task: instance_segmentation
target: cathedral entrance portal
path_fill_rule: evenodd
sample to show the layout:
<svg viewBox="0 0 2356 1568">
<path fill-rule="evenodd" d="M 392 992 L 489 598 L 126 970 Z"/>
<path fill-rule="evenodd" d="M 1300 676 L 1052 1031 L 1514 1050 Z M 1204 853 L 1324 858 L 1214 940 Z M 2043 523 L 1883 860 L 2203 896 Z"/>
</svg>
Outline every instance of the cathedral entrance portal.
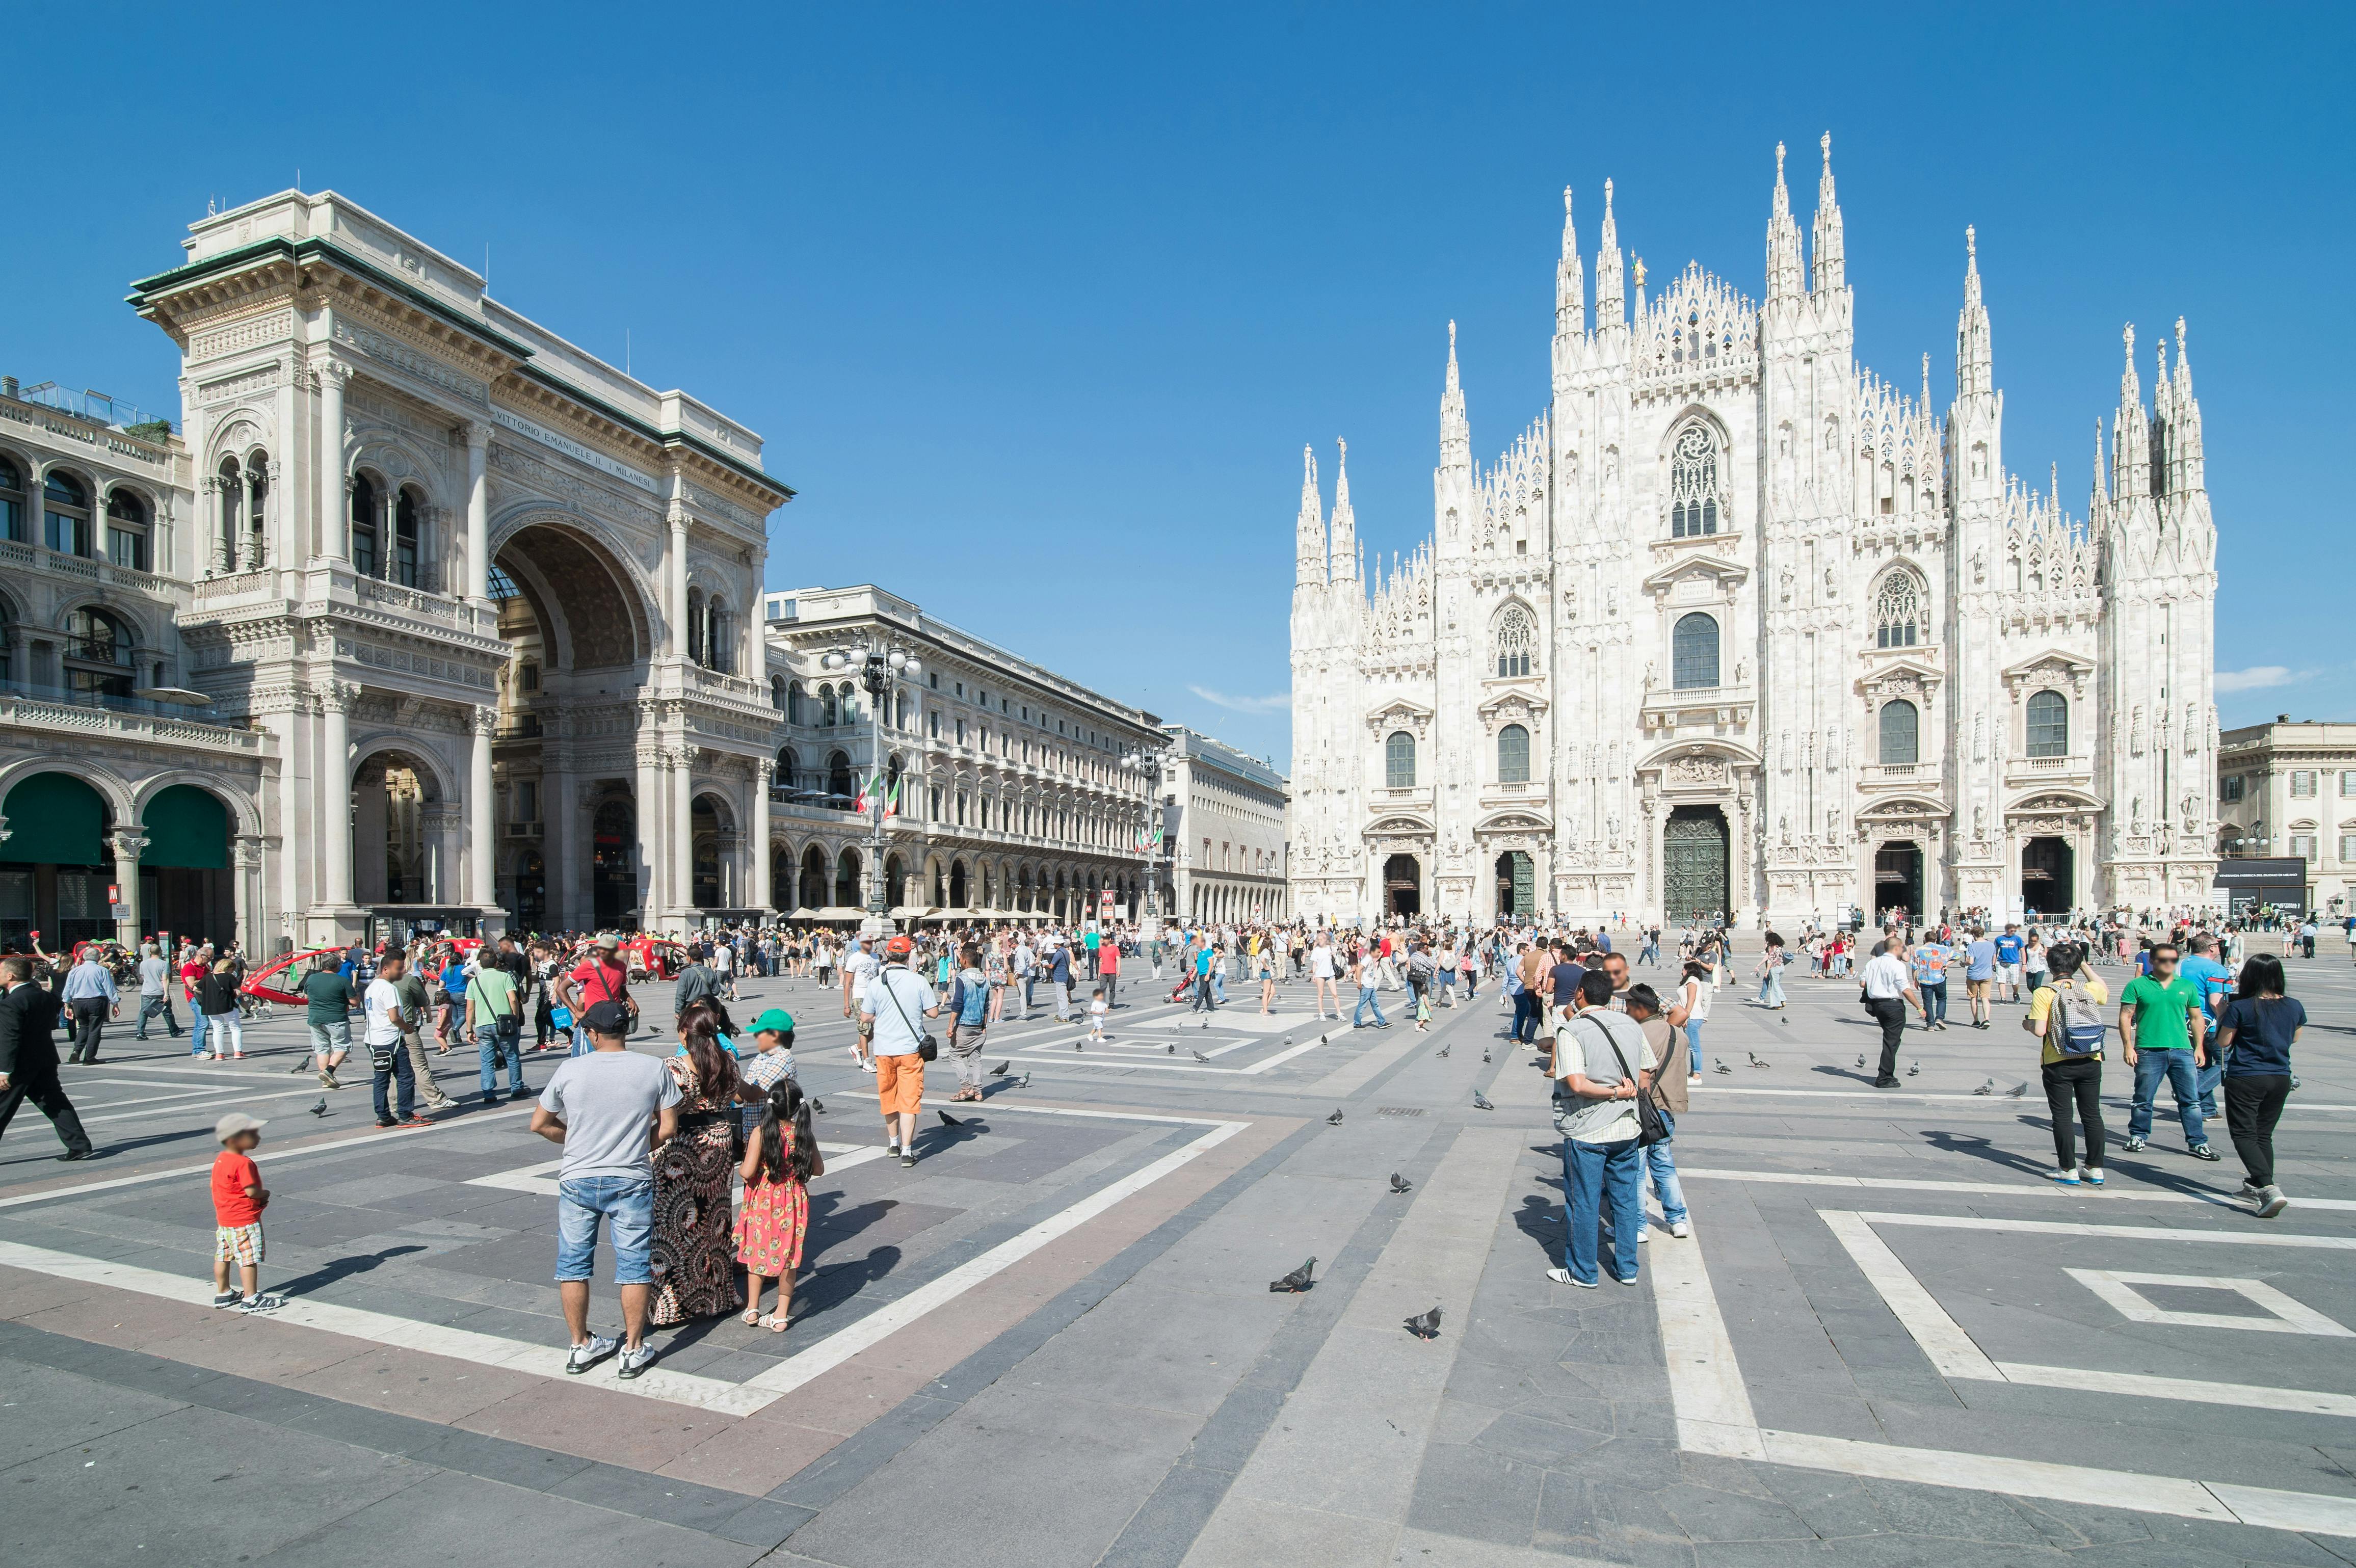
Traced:
<svg viewBox="0 0 2356 1568">
<path fill-rule="evenodd" d="M 1923 917 L 1923 859 L 1921 848 L 1911 842 L 1890 842 L 1882 844 L 1876 853 L 1874 902 L 1877 918 L 1885 923 L 1894 919 L 1918 922 Z"/>
<path fill-rule="evenodd" d="M 1413 917 L 1420 912 L 1420 881 L 1419 864 L 1414 856 L 1396 853 L 1386 860 L 1384 871 L 1385 890 L 1385 910 L 1387 914 L 1404 917 Z"/>
<path fill-rule="evenodd" d="M 1702 926 L 1722 923 L 1728 916 L 1730 837 L 1726 817 L 1717 806 L 1676 806 L 1664 827 L 1663 857 L 1665 891 L 1664 912 L 1669 923 Z"/>
<path fill-rule="evenodd" d="M 1536 914 L 1535 865 L 1532 856 L 1526 851 L 1515 850 L 1499 855 L 1495 864 L 1497 914 L 1524 920 Z"/>
<path fill-rule="evenodd" d="M 2050 914 L 2065 912 L 2074 905 L 2074 854 L 2066 838 L 2041 837 L 2029 840 L 2022 849 L 2022 898 L 2024 911 L 2032 917 L 2041 912 Z"/>
</svg>

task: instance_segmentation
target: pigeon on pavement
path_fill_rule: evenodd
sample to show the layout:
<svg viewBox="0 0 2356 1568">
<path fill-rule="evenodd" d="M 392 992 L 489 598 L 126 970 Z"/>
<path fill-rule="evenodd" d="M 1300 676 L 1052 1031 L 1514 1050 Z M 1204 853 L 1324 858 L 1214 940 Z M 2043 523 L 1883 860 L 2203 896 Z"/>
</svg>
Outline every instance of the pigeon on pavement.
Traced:
<svg viewBox="0 0 2356 1568">
<path fill-rule="evenodd" d="M 1731 1075 L 1733 1070 L 1726 1064 L 1722 1059 L 1715 1059 L 1715 1072 L 1719 1074 Z"/>
<path fill-rule="evenodd" d="M 1208 1062 L 1211 1059 L 1199 1051 L 1191 1051 L 1191 1054 L 1197 1062 Z"/>
<path fill-rule="evenodd" d="M 1401 1174 L 1395 1172 L 1390 1175 L 1390 1189 L 1395 1193 L 1404 1193 L 1410 1190 L 1413 1184 L 1406 1180 Z"/>
<path fill-rule="evenodd" d="M 1420 1339 L 1436 1339 L 1442 1314 L 1441 1307 L 1436 1305 L 1426 1313 L 1405 1319 L 1405 1326 L 1410 1333 Z"/>
<path fill-rule="evenodd" d="M 991 1076 L 1005 1076 L 1011 1072 L 1011 1061 L 1002 1061 L 991 1070 Z"/>
<path fill-rule="evenodd" d="M 1448 1045 L 1443 1045 L 1437 1053 L 1438 1058 L 1445 1059 L 1450 1055 L 1452 1050 L 1452 1042 Z"/>
<path fill-rule="evenodd" d="M 1027 1071 L 1018 1082 L 1017 1087 L 1027 1089 L 1030 1085 L 1032 1074 Z"/>
<path fill-rule="evenodd" d="M 1271 1293 L 1298 1293 L 1307 1291 L 1313 1284 L 1313 1269 L 1317 1259 L 1312 1255 L 1303 1264 L 1276 1281 L 1270 1282 L 1269 1288 Z"/>
<path fill-rule="evenodd" d="M 316 1117 L 325 1117 L 327 1114 L 327 1104 L 326 1099 L 323 1095 L 314 1105 L 308 1108 L 311 1115 Z"/>
<path fill-rule="evenodd" d="M 1492 1062 L 1492 1048 L 1484 1047 L 1483 1054 L 1483 1061 L 1484 1064 Z"/>
<path fill-rule="evenodd" d="M 1326 1119 L 1328 1125 L 1339 1125 L 1343 1124 L 1344 1119 L 1344 1112 L 1338 1106 Z"/>
<path fill-rule="evenodd" d="M 1862 1070 L 1867 1064 L 1867 1058 L 1861 1052 L 1856 1059 L 1856 1068 Z"/>
<path fill-rule="evenodd" d="M 825 1108 L 823 1101 L 813 1097 L 810 1103 L 813 1114 L 824 1114 Z"/>
<path fill-rule="evenodd" d="M 1768 1068 L 1771 1064 L 1756 1056 L 1755 1052 L 1746 1052 L 1751 1067 L 1762 1069 Z"/>
<path fill-rule="evenodd" d="M 1919 1074 L 1920 1069 L 1919 1062 L 1910 1062 L 1907 1072 L 1907 1076 L 1912 1077 Z"/>
<path fill-rule="evenodd" d="M 1166 1044 L 1165 1049 L 1165 1053 L 1174 1055 L 1174 1041 Z"/>
<path fill-rule="evenodd" d="M 2017 1099 L 2024 1098 L 2028 1092 L 2028 1083 L 2024 1081 L 2006 1092 L 2006 1097 Z"/>
<path fill-rule="evenodd" d="M 1986 1096 L 1993 1094 L 1995 1087 L 1993 1078 L 1988 1078 L 1982 1085 L 1973 1089 L 1972 1093 L 1976 1096 Z"/>
<path fill-rule="evenodd" d="M 1472 1104 L 1474 1108 L 1485 1111 L 1494 1110 L 1494 1106 L 1476 1089 L 1472 1094 Z"/>
<path fill-rule="evenodd" d="M 943 1127 L 955 1128 L 966 1125 L 963 1121 L 951 1115 L 944 1110 L 940 1110 L 936 1112 Z"/>
</svg>

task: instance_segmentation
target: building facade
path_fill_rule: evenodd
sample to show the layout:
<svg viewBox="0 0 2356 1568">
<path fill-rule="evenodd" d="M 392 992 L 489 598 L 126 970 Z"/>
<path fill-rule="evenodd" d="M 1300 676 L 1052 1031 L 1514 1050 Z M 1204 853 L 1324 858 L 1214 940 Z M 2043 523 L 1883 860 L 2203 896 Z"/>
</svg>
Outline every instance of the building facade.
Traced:
<svg viewBox="0 0 2356 1568">
<path fill-rule="evenodd" d="M 2292 885 L 2265 890 L 2263 902 L 2342 916 L 2356 908 L 2356 723 L 2293 720 L 2280 714 L 2274 722 L 2226 731 L 2221 733 L 2217 764 L 2218 856 L 2225 860 L 2286 859 L 2304 862 Z"/>
<path fill-rule="evenodd" d="M 1162 726 L 1166 739 L 1164 829 L 1172 899 L 1163 911 L 1191 920 L 1223 923 L 1289 920 L 1290 901 L 1287 873 L 1289 785 L 1270 764 L 1179 724 Z"/>
<path fill-rule="evenodd" d="M 64 932 L 103 870 L 126 893 L 110 934 L 173 925 L 269 947 L 440 929 L 683 927 L 716 912 L 769 906 L 765 815 L 777 726 L 755 622 L 768 517 L 792 492 L 762 469 L 760 438 L 682 392 L 651 389 L 492 299 L 481 277 L 337 195 L 288 191 L 193 224 L 181 265 L 136 283 L 132 303 L 181 353 L 182 432 L 115 425 L 0 397 L 13 564 L 26 569 L 11 615 L 11 719 L 0 720 L 0 811 L 16 824 L 98 820 L 99 859 L 31 869 L 32 908 Z M 12 825 L 0 850 L 41 851 Z M 91 833 L 77 827 L 70 859 L 89 858 Z"/>
<path fill-rule="evenodd" d="M 875 585 L 766 593 L 762 612 L 770 699 L 781 714 L 766 838 L 778 909 L 866 909 L 877 855 L 863 796 L 879 788 L 893 804 L 881 858 L 888 903 L 905 919 L 946 911 L 1071 921 L 1112 908 L 1134 912 L 1144 887 L 1149 797 L 1142 773 L 1130 762 L 1162 741 L 1158 720 L 987 643 Z M 853 673 L 830 668 L 826 656 L 856 647 L 896 648 L 916 660 L 914 676 L 894 675 L 887 697 L 876 704 Z"/>
<path fill-rule="evenodd" d="M 1780 146 L 1766 237 L 1766 298 L 1757 304 L 1694 263 L 1650 293 L 1640 257 L 1630 287 L 1606 181 L 1592 313 L 1567 190 L 1548 404 L 1491 466 L 1476 466 L 1451 325 L 1430 537 L 1407 560 L 1366 570 L 1343 472 L 1326 513 L 1312 454 L 1304 464 L 1291 627 L 1294 705 L 1292 894 L 1300 913 L 1344 920 L 1418 911 L 1790 923 L 1813 914 L 2201 902 L 2214 869 L 2212 640 L 2215 544 L 2182 321 L 2144 402 L 2132 332 L 2107 444 L 2098 421 L 2090 513 L 2083 522 L 2006 467 L 1989 315 L 1968 230 L 1953 400 L 1933 413 L 1927 355 L 1912 396 L 1859 365 L 1827 137 L 1808 254 L 1791 207 Z"/>
</svg>

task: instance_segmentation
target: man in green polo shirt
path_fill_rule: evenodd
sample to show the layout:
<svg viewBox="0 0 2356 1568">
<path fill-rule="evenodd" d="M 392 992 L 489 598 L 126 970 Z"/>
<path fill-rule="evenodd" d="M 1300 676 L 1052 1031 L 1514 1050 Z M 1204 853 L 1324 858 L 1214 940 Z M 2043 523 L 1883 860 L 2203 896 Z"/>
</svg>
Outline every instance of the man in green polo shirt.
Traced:
<svg viewBox="0 0 2356 1568">
<path fill-rule="evenodd" d="M 2211 1162 L 2220 1158 L 2206 1138 L 2199 1106 L 2198 1069 L 2205 1063 L 2206 1022 L 2198 985 L 2179 974 L 2179 949 L 2163 942 L 2151 948 L 2149 974 L 2132 979 L 2122 992 L 2118 1026 L 2126 1063 L 2135 1071 L 2134 1094 L 2126 1148 L 2129 1153 L 2145 1148 L 2152 1124 L 2158 1087 L 2163 1077 L 2169 1083 L 2190 1155 Z"/>
<path fill-rule="evenodd" d="M 509 1070 L 510 1101 L 527 1098 L 520 1063 L 520 1003 L 513 977 L 496 962 L 496 955 L 488 946 L 477 949 L 464 979 L 465 1025 L 478 1047 L 479 1083 L 484 1106 L 497 1104 L 498 1072 L 503 1058 Z"/>
</svg>

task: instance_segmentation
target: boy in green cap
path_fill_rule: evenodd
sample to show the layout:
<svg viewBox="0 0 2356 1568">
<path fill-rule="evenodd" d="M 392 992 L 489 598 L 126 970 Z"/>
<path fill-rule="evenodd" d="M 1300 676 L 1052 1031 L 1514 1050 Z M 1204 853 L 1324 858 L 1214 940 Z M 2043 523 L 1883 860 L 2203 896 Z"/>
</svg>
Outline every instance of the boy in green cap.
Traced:
<svg viewBox="0 0 2356 1568">
<path fill-rule="evenodd" d="M 758 1052 L 750 1061 L 741 1064 L 739 1098 L 748 1137 L 752 1127 L 758 1125 L 768 1092 L 779 1079 L 796 1075 L 792 1049 L 796 1025 L 792 1016 L 781 1008 L 770 1008 L 755 1019 L 750 1029 Z"/>
</svg>

